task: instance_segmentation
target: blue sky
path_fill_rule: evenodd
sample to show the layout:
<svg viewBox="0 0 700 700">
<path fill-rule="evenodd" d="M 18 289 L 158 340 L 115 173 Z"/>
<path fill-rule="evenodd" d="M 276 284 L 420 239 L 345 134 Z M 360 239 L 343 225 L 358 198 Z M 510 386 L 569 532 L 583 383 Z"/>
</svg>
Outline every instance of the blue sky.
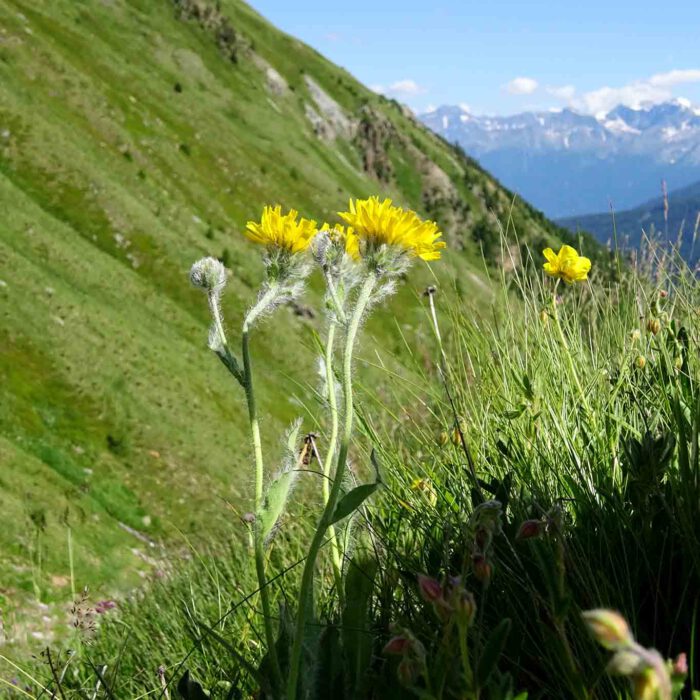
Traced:
<svg viewBox="0 0 700 700">
<path fill-rule="evenodd" d="M 278 27 L 308 43 L 362 81 L 420 111 L 442 104 L 465 104 L 474 113 L 506 114 L 529 109 L 571 106 L 591 114 L 605 111 L 618 102 L 632 106 L 681 96 L 700 106 L 700 2 L 683 1 L 615 0 L 542 1 L 492 0 L 381 0 L 252 0 L 252 5 Z"/>
</svg>

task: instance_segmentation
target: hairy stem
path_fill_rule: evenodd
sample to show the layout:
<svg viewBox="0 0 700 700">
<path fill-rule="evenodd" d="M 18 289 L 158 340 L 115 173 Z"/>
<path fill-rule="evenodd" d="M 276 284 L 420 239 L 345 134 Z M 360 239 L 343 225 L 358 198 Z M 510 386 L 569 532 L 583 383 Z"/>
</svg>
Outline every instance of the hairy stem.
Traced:
<svg viewBox="0 0 700 700">
<path fill-rule="evenodd" d="M 328 503 L 330 496 L 330 472 L 336 449 L 339 429 L 339 416 L 333 368 L 333 354 L 335 335 L 337 324 L 331 321 L 329 326 L 325 354 L 325 362 L 326 382 L 331 422 L 331 427 L 326 456 L 323 466 L 323 473 L 325 477 L 322 481 L 322 487 L 324 506 Z M 340 606 L 344 605 L 344 591 L 342 583 L 342 564 L 341 553 L 336 534 L 335 526 L 331 525 L 329 534 L 334 578 Z"/>
<path fill-rule="evenodd" d="M 303 573 L 298 602 L 297 616 L 287 688 L 287 700 L 296 700 L 305 623 L 317 556 L 323 542 L 341 493 L 343 479 L 346 469 L 349 446 L 353 428 L 354 414 L 352 386 L 352 357 L 355 341 L 364 312 L 377 282 L 376 274 L 370 274 L 365 281 L 359 293 L 358 298 L 347 328 L 343 358 L 343 377 L 344 417 L 343 432 L 338 453 L 336 469 L 330 493 L 308 552 Z"/>
<path fill-rule="evenodd" d="M 261 438 L 255 397 L 249 341 L 251 327 L 256 319 L 274 299 L 276 287 L 272 286 L 263 295 L 247 316 L 243 326 L 242 337 L 242 353 L 244 368 L 244 382 L 255 461 L 255 496 L 254 501 L 255 513 L 259 514 L 263 505 L 264 469 Z M 282 688 L 282 677 L 276 647 L 271 606 L 265 571 L 265 556 L 263 535 L 257 523 L 254 528 L 254 544 L 256 571 L 263 611 L 266 641 L 273 672 L 273 685 L 277 688 Z"/>
</svg>

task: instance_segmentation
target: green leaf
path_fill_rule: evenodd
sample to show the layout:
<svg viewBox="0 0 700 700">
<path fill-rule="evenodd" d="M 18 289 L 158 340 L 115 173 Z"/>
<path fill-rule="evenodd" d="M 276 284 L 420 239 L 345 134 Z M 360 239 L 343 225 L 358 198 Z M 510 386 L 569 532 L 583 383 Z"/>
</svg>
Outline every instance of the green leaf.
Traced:
<svg viewBox="0 0 700 700">
<path fill-rule="evenodd" d="M 511 628 L 511 620 L 506 618 L 501 621 L 492 631 L 488 639 L 485 644 L 478 662 L 476 676 L 480 687 L 484 686 L 495 669 L 504 647 Z"/>
<path fill-rule="evenodd" d="M 263 539 L 267 539 L 283 512 L 296 475 L 291 469 L 283 472 L 270 482 L 267 489 L 263 506 L 256 517 L 257 526 L 260 530 Z"/>
<path fill-rule="evenodd" d="M 328 525 L 332 525 L 348 516 L 358 509 L 366 499 L 376 491 L 380 484 L 377 482 L 369 484 L 364 484 L 356 487 L 344 495 L 340 500 L 336 506 L 331 519 Z"/>
<path fill-rule="evenodd" d="M 210 696 L 206 693 L 200 684 L 191 678 L 188 670 L 187 669 L 178 683 L 177 688 L 178 691 L 183 700 L 210 700 Z"/>
</svg>

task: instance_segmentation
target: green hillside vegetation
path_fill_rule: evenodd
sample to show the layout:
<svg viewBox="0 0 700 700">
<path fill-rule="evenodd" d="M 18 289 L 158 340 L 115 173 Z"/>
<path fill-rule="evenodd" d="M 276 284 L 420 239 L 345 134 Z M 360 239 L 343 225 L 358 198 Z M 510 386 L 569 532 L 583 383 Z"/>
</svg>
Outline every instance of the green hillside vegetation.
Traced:
<svg viewBox="0 0 700 700">
<path fill-rule="evenodd" d="M 691 266 L 696 264 L 700 258 L 700 242 L 697 237 L 700 232 L 700 182 L 669 192 L 666 207 L 663 195 L 631 209 L 618 212 L 594 214 L 567 218 L 560 221 L 561 225 L 575 232 L 580 230 L 590 232 L 602 243 L 618 241 L 619 245 L 631 249 L 637 249 L 649 241 L 662 244 L 667 250 L 669 244 L 678 250 Z"/>
<path fill-rule="evenodd" d="M 86 584 L 97 595 L 130 588 L 158 574 L 161 560 L 189 556 L 181 535 L 209 541 L 232 532 L 250 488 L 248 439 L 243 429 L 244 401 L 231 392 L 224 369 L 204 353 L 207 316 L 198 294 L 186 284 L 189 265 L 204 254 L 219 257 L 230 271 L 224 311 L 234 329 L 262 276 L 257 250 L 241 235 L 247 219 L 257 218 L 264 203 L 292 206 L 321 221 L 346 206 L 348 197 L 380 193 L 440 222 L 450 248 L 437 279 L 456 278 L 462 292 L 487 304 L 492 292 L 483 267 L 501 267 L 499 233 L 505 229 L 514 242 L 506 258 L 519 261 L 518 245 L 553 243 L 568 234 L 513 197 L 471 161 L 419 125 L 401 106 L 373 93 L 310 48 L 278 31 L 242 2 L 193 0 L 5 1 L 0 4 L 0 484 L 0 600 L 7 632 L 16 641 L 50 638 L 52 623 L 35 622 L 43 612 L 30 607 L 25 627 L 22 612 L 33 600 L 57 604 L 50 614 L 61 621 L 65 604 Z M 306 383 L 313 383 L 316 370 L 306 351 L 323 322 L 299 306 L 282 311 L 274 325 L 263 326 L 255 340 L 262 414 L 269 425 L 283 425 L 300 412 Z M 369 327 L 373 341 L 390 355 L 402 342 L 392 318 L 401 308 L 400 325 L 409 338 L 416 320 L 415 296 L 435 277 L 424 265 Z"/>
</svg>

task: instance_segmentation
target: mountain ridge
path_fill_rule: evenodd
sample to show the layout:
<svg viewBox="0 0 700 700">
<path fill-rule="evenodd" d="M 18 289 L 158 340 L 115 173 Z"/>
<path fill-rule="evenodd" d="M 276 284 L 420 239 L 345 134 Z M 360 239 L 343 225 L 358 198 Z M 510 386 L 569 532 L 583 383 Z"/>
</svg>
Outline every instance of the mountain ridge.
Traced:
<svg viewBox="0 0 700 700">
<path fill-rule="evenodd" d="M 601 210 L 610 202 L 618 209 L 625 209 L 636 205 L 658 192 L 663 179 L 671 190 L 687 185 L 700 178 L 700 110 L 683 99 L 633 109 L 619 105 L 604 115 L 591 116 L 569 109 L 529 112 L 508 116 L 476 116 L 459 107 L 445 106 L 420 116 L 421 121 L 448 140 L 456 143 L 508 186 L 550 216 L 558 218 Z"/>
</svg>

